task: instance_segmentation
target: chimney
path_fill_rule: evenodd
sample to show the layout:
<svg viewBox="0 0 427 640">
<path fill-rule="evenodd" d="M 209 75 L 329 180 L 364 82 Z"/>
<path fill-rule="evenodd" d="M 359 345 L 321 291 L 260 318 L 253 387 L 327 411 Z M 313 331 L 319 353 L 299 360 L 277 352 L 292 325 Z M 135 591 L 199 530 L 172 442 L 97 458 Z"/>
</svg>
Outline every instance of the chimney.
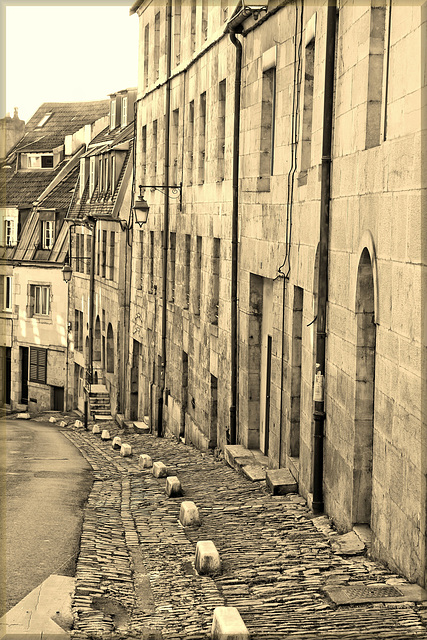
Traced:
<svg viewBox="0 0 427 640">
<path fill-rule="evenodd" d="M 12 117 L 16 118 L 19 118 L 18 113 L 18 107 L 14 107 L 14 116 Z"/>
</svg>

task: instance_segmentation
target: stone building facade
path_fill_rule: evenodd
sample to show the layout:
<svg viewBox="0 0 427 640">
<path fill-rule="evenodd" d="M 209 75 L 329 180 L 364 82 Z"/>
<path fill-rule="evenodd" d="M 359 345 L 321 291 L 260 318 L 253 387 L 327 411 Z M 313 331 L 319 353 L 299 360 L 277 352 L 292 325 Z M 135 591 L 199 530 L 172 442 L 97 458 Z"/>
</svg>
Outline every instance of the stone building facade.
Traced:
<svg viewBox="0 0 427 640">
<path fill-rule="evenodd" d="M 251 7 L 172 2 L 173 6 L 137 1 L 130 10 L 139 14 L 140 34 L 135 184 L 149 205 L 148 221 L 133 239 L 129 345 L 131 375 L 126 391 L 131 418 L 147 419 L 160 434 L 165 429 L 201 447 L 225 447 L 229 442 L 264 451 L 273 467 L 288 467 L 297 479 L 301 494 L 331 515 L 342 532 L 356 524 L 368 524 L 373 532 L 373 552 L 412 580 L 425 583 L 425 436 L 422 417 L 422 277 L 425 264 L 421 210 L 422 192 L 421 156 L 423 129 L 421 116 L 422 70 L 421 40 L 427 23 L 423 7 L 341 2 L 336 6 L 271 2 Z M 171 186 L 177 186 L 183 200 L 173 199 Z"/>
</svg>

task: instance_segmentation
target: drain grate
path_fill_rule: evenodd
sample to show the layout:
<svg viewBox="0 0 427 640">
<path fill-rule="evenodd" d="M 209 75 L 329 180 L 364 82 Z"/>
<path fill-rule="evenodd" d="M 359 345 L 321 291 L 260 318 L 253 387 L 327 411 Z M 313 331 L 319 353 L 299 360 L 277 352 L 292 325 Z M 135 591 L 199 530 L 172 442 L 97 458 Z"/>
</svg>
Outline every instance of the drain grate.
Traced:
<svg viewBox="0 0 427 640">
<path fill-rule="evenodd" d="M 427 599 L 427 592 L 417 585 L 409 584 L 399 585 L 399 588 L 391 585 L 377 584 L 379 585 L 354 585 L 348 586 L 344 585 L 325 587 L 324 591 L 337 605 L 382 602 L 422 601 Z"/>
<path fill-rule="evenodd" d="M 390 585 L 378 586 L 364 586 L 345 587 L 343 590 L 343 596 L 350 600 L 361 598 L 373 598 L 398 597 L 402 596 L 402 592 Z"/>
</svg>

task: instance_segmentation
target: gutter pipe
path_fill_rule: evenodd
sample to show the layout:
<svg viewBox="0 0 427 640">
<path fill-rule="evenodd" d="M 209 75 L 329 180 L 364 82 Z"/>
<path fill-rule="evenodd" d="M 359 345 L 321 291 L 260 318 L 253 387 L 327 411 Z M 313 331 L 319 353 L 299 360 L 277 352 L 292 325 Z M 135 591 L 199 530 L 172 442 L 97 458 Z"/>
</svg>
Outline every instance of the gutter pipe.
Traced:
<svg viewBox="0 0 427 640">
<path fill-rule="evenodd" d="M 169 0 L 166 9 L 167 31 L 167 71 L 165 117 L 164 171 L 165 183 L 163 228 L 162 249 L 162 308 L 161 331 L 161 360 L 160 383 L 158 402 L 158 410 L 157 433 L 159 437 L 163 437 L 163 408 L 165 385 L 165 377 L 167 353 L 166 335 L 167 331 L 167 271 L 169 224 L 169 194 L 168 196 L 170 155 L 169 153 L 171 94 L 171 28 L 172 24 L 171 15 L 171 0 Z"/>
<path fill-rule="evenodd" d="M 319 248 L 318 293 L 316 348 L 316 380 L 314 392 L 314 410 L 313 415 L 314 423 L 313 462 L 313 498 L 312 507 L 314 512 L 323 512 L 323 445 L 325 414 L 324 405 L 325 350 L 326 334 L 326 312 L 328 292 L 329 217 L 331 190 L 330 184 L 331 172 L 331 159 L 334 79 L 336 15 L 336 2 L 332 0 L 328 6 L 327 15 L 324 103 L 321 178 L 321 194 Z"/>
<path fill-rule="evenodd" d="M 232 43 L 236 49 L 235 72 L 234 107 L 233 142 L 232 187 L 232 262 L 231 285 L 231 395 L 230 418 L 229 444 L 237 444 L 237 400 L 238 378 L 237 353 L 237 342 L 238 338 L 237 331 L 238 314 L 237 293 L 238 267 L 238 206 L 239 150 L 240 108 L 242 55 L 242 45 L 236 36 L 236 32 L 230 29 L 229 34 Z"/>
</svg>

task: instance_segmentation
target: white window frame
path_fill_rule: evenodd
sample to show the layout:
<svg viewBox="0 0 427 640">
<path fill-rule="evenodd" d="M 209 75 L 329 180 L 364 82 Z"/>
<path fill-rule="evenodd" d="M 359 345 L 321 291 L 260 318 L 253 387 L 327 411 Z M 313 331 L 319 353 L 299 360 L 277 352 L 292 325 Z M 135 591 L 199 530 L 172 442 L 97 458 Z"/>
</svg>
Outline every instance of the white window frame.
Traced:
<svg viewBox="0 0 427 640">
<path fill-rule="evenodd" d="M 127 118 L 128 97 L 123 95 L 122 100 L 122 105 L 121 122 L 121 126 L 122 128 L 126 126 L 128 117 Z"/>
<path fill-rule="evenodd" d="M 5 242 L 5 246 L 10 247 L 16 245 L 16 227 L 14 218 L 5 218 L 4 222 Z"/>
<path fill-rule="evenodd" d="M 115 155 L 112 155 L 111 162 L 111 192 L 113 195 L 115 190 L 116 174 L 116 159 Z"/>
<path fill-rule="evenodd" d="M 40 121 L 37 126 L 37 128 L 39 128 L 43 127 L 53 114 L 53 112 L 47 112 Z"/>
<path fill-rule="evenodd" d="M 5 311 L 12 311 L 12 276 L 3 276 L 4 280 L 4 290 L 3 309 Z"/>
<path fill-rule="evenodd" d="M 54 242 L 54 220 L 42 220 L 42 249 L 52 249 Z"/>
<path fill-rule="evenodd" d="M 89 177 L 89 196 L 91 197 L 93 194 L 95 187 L 95 158 L 93 155 L 91 158 L 90 156 Z"/>
<path fill-rule="evenodd" d="M 110 130 L 111 130 L 115 129 L 116 125 L 116 101 L 117 100 L 113 99 L 110 104 Z"/>
<path fill-rule="evenodd" d="M 42 285 L 34 285 L 34 314 L 39 315 L 48 316 L 50 313 L 50 286 Z"/>
</svg>

